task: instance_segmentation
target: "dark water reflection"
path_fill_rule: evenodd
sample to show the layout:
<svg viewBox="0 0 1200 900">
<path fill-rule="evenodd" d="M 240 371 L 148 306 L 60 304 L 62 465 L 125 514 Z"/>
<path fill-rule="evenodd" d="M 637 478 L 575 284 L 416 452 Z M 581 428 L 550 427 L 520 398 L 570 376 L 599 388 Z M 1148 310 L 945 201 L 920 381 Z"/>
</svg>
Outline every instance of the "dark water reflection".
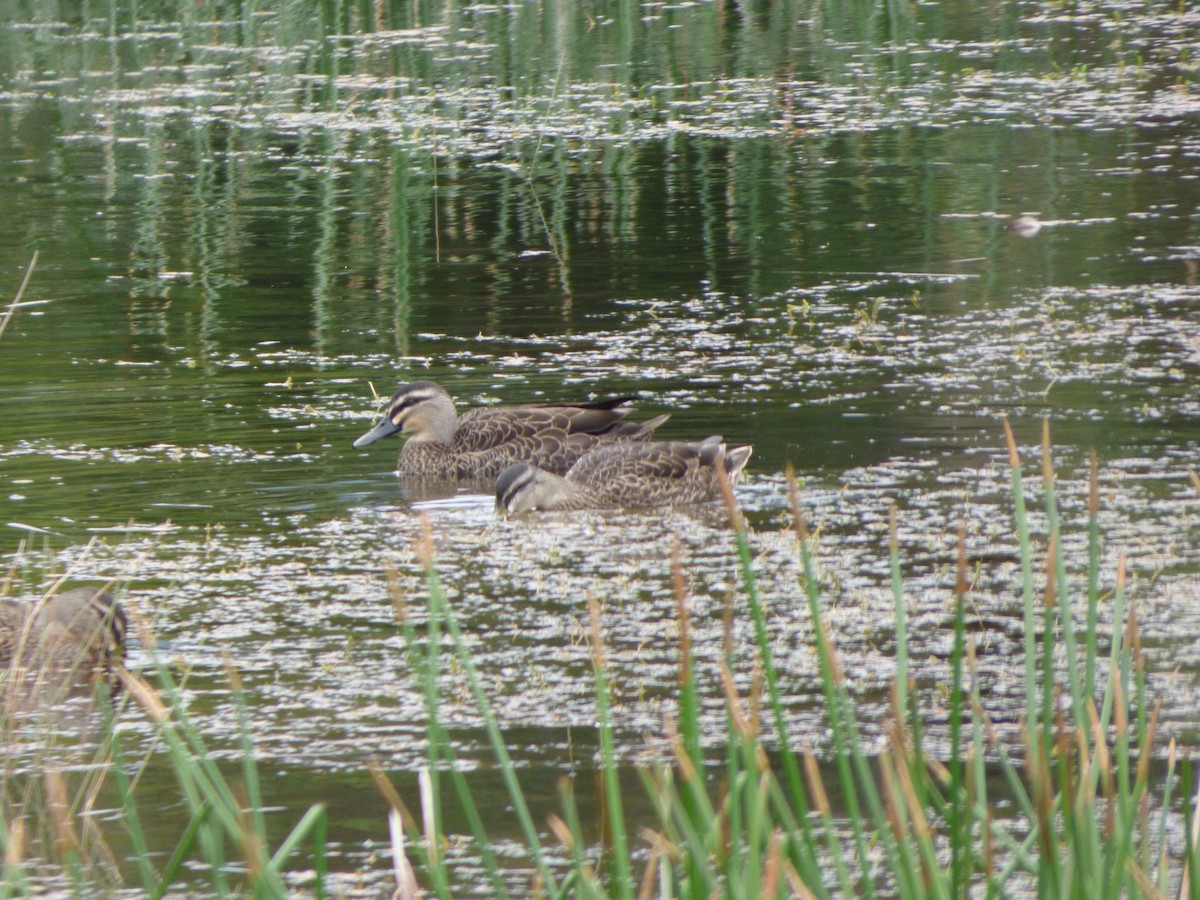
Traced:
<svg viewBox="0 0 1200 900">
<path fill-rule="evenodd" d="M 721 435 L 757 448 L 741 491 L 794 728 L 821 750 L 825 735 L 781 474 L 790 460 L 806 483 L 805 508 L 819 532 L 827 613 L 871 730 L 879 727 L 892 658 L 885 527 L 888 505 L 898 503 L 919 682 L 933 700 L 945 672 L 954 523 L 965 520 L 977 573 L 978 639 L 999 722 L 1011 728 L 1022 701 L 1007 688 L 1022 634 L 999 417 L 1009 416 L 1032 472 L 1042 416 L 1051 419 L 1077 573 L 1086 449 L 1098 451 L 1107 573 L 1125 550 L 1168 734 L 1194 747 L 1200 616 L 1195 496 L 1186 476 L 1200 459 L 1199 160 L 1192 18 L 1180 6 L 1061 8 L 1010 2 L 982 12 L 953 3 L 746 10 L 735 5 L 599 8 L 589 17 L 552 5 L 381 4 L 378 22 L 347 8 L 335 23 L 299 2 L 234 23 L 199 7 L 181 21 L 51 15 L 19 3 L 0 8 L 0 296 L 11 297 L 35 248 L 41 254 L 28 296 L 0 342 L 0 506 L 10 554 L 27 535 L 82 580 L 125 579 L 124 599 L 159 635 L 222 759 L 235 755 L 235 714 L 221 662 L 227 651 L 244 674 L 264 768 L 290 812 L 325 796 L 375 803 L 361 767 L 378 756 L 402 781 L 421 760 L 423 712 L 383 573 L 395 566 L 420 619 L 419 512 L 430 517 L 442 576 L 524 769 L 545 774 L 591 764 L 594 709 L 582 622 L 589 590 L 605 603 L 623 755 L 631 762 L 655 746 L 672 703 L 676 630 L 668 560 L 681 543 L 695 605 L 700 678 L 713 687 L 727 595 L 743 610 L 735 561 L 720 512 L 610 513 L 496 522 L 484 484 L 433 497 L 395 483 L 394 444 L 349 448 L 398 379 L 437 378 L 465 404 L 632 394 L 642 417 L 670 411 L 669 436 Z M 486 766 L 478 719 L 448 674 L 448 714 L 464 758 Z M 387 834 L 381 815 L 364 824 L 338 817 L 339 841 Z M 1004 228 L 1017 212 L 1037 212 L 1045 226 L 1027 239 Z M 748 685 L 749 623 L 738 613 L 734 629 Z M 15 573 L 33 583 L 46 566 L 27 552 Z M 706 715 L 714 734 L 723 721 L 713 693 Z"/>
</svg>

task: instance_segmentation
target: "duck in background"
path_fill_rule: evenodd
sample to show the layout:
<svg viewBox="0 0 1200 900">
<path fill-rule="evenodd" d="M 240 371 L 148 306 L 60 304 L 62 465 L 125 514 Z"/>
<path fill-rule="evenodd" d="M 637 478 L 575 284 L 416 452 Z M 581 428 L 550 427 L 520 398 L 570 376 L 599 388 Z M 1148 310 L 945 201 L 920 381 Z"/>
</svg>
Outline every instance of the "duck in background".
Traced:
<svg viewBox="0 0 1200 900">
<path fill-rule="evenodd" d="M 597 508 L 676 506 L 711 501 L 721 497 L 720 479 L 722 471 L 732 486 L 738 481 L 752 452 L 751 445 L 728 447 L 719 436 L 711 436 L 698 443 L 678 441 L 625 443 L 601 447 L 584 456 L 562 476 L 544 470 L 528 463 L 517 463 L 506 468 L 496 480 L 496 511 L 507 516 L 534 510 L 573 510 Z"/>
<path fill-rule="evenodd" d="M 75 588 L 31 602 L 19 602 L 8 599 L 0 600 L 0 670 L 21 666 L 34 670 L 77 673 L 100 673 L 106 675 L 123 660 L 128 621 L 124 611 L 109 592 L 92 588 Z"/>
</svg>

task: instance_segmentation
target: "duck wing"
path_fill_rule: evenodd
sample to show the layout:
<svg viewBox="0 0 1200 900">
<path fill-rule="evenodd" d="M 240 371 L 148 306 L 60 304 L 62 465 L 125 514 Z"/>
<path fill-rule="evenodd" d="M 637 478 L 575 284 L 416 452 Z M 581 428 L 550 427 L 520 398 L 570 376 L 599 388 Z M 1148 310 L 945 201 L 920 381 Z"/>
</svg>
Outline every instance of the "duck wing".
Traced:
<svg viewBox="0 0 1200 900">
<path fill-rule="evenodd" d="M 701 442 L 630 442 L 603 446 L 582 457 L 567 474 L 568 480 L 586 487 L 608 506 L 650 506 L 702 502 L 714 499 L 719 495 L 713 467 L 724 460 L 725 450 L 720 437 L 712 436 Z"/>
<path fill-rule="evenodd" d="M 515 407 L 474 408 L 460 416 L 454 439 L 454 449 L 470 452 L 490 449 L 514 441 L 538 438 L 541 434 L 557 438 L 572 434 L 604 435 L 616 430 L 630 410 L 615 408 L 618 404 L 626 402 L 627 397 L 587 405 L 534 405 Z"/>
<path fill-rule="evenodd" d="M 622 442 L 599 447 L 581 458 L 570 470 L 569 477 L 572 481 L 599 483 L 616 478 L 633 479 L 680 479 L 699 469 L 701 449 L 706 445 L 684 442 Z"/>
</svg>

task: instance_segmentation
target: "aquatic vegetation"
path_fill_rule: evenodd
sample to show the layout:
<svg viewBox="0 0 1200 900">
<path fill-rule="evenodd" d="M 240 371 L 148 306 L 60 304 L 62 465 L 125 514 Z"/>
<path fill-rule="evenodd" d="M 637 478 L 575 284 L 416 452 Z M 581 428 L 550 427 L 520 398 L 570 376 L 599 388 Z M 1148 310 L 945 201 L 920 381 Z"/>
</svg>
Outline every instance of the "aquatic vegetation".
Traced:
<svg viewBox="0 0 1200 900">
<path fill-rule="evenodd" d="M 425 700 L 426 759 L 417 779 L 417 815 L 378 762 L 367 767 L 387 806 L 395 879 L 406 897 L 421 883 L 440 896 L 524 896 L 535 888 L 553 896 L 956 896 L 1031 891 L 1055 897 L 1162 896 L 1199 862 L 1195 838 L 1184 839 L 1196 785 L 1186 760 L 1177 772 L 1173 742 L 1158 765 L 1158 705 L 1149 696 L 1136 607 L 1126 601 L 1124 559 L 1112 574 L 1100 571 L 1100 492 L 1093 462 L 1084 538 L 1090 563 L 1084 579 L 1067 576 L 1059 502 L 1046 432 L 1041 477 L 1047 531 L 1044 545 L 1035 546 L 1017 446 L 1009 433 L 1011 499 L 1022 578 L 1022 728 L 995 720 L 997 673 L 979 668 L 965 528 L 960 534 L 954 568 L 944 681 L 931 684 L 909 652 L 910 625 L 896 511 L 891 512 L 888 562 L 894 614 L 889 713 L 878 742 L 866 743 L 858 704 L 830 629 L 803 499 L 791 481 L 790 507 L 827 736 L 820 743 L 792 726 L 747 529 L 727 483 L 724 500 L 742 583 L 723 614 L 726 647 L 716 685 L 697 678 L 692 604 L 681 554 L 672 560 L 677 649 L 675 702 L 636 765 L 642 796 L 630 790 L 628 754 L 614 727 L 615 684 L 602 596 L 590 596 L 584 632 L 593 673 L 595 759 L 559 781 L 560 809 L 542 824 L 535 820 L 482 670 L 442 584 L 428 522 L 415 550 L 425 574 L 424 609 L 394 580 L 393 599 L 411 670 Z M 10 761 L 3 778 L 5 882 L 16 895 L 32 895 L 49 883 L 83 890 L 133 876 L 151 897 L 173 885 L 189 893 L 276 896 L 328 891 L 327 811 L 317 802 L 273 845 L 265 813 L 272 806 L 258 775 L 255 740 L 237 669 L 227 666 L 228 690 L 237 712 L 235 769 L 220 766 L 205 734 L 210 727 L 160 653 L 149 652 L 146 676 L 122 671 L 123 701 L 90 712 L 104 721 L 99 744 L 77 747 L 89 759 L 73 800 L 65 768 L 14 755 L 16 729 L 5 719 Z M 478 796 L 451 726 L 465 704 L 481 722 L 521 837 L 495 842 L 500 816 Z M 145 834 L 139 772 L 162 755 L 174 774 L 181 806 L 175 848 L 166 859 L 150 850 Z M 126 721 L 147 720 L 161 749 L 139 760 L 129 754 Z M 733 651 L 735 619 L 746 620 L 754 653 L 749 665 Z M 450 810 L 469 830 L 469 843 L 449 841 L 446 824 Z M 723 711 L 724 730 L 715 735 L 702 723 L 715 706 Z M 599 780 L 592 801 L 577 776 L 590 770 Z M 119 831 L 132 865 L 110 858 Z M 598 826 L 580 813 L 583 801 L 600 817 Z"/>
<path fill-rule="evenodd" d="M 945 818 L 956 646 L 955 559 L 945 522 L 966 520 L 965 665 L 987 706 L 986 744 L 1025 757 L 1025 608 L 995 420 L 1049 415 L 1063 444 L 1058 543 L 1074 585 L 1089 577 L 1084 446 L 1100 449 L 1100 585 L 1111 584 L 1121 546 L 1145 655 L 1142 692 L 1164 698 L 1158 733 L 1197 744 L 1197 551 L 1185 472 L 1196 460 L 1196 171 L 1195 12 L 1171 0 L 1136 5 L 1003 2 L 974 17 L 946 5 L 348 3 L 343 0 L 263 0 L 250 4 L 92 4 L 70 18 L 21 2 L 0 13 L 0 92 L 10 273 L 39 245 L 52 264 L 3 337 L 0 523 L 57 541 L 56 566 L 78 559 L 89 532 L 125 538 L 97 550 L 88 579 L 129 578 L 123 597 L 155 619 L 180 702 L 244 811 L 242 719 L 249 718 L 268 834 L 244 833 L 272 848 L 318 800 L 326 804 L 325 878 L 306 853 L 277 873 L 299 894 L 357 867 L 381 894 L 384 825 L 362 767 L 374 755 L 405 800 L 426 792 L 417 822 L 436 815 L 436 768 L 421 776 L 425 715 L 379 575 L 390 564 L 411 597 L 426 577 L 410 550 L 424 510 L 438 536 L 437 569 L 509 751 L 552 877 L 619 894 L 647 872 L 675 879 L 681 845 L 711 841 L 710 876 L 743 888 L 817 868 L 835 893 L 857 893 L 863 867 L 845 804 L 815 639 L 836 643 L 846 696 L 877 779 L 898 718 L 888 697 L 903 637 L 924 749 L 942 806 L 896 808 L 928 826 L 935 868 L 948 858 Z M 685 515 L 582 514 L 551 529 L 495 522 L 482 496 L 401 494 L 384 467 L 347 453 L 367 377 L 452 379 L 481 404 L 599 389 L 675 410 L 682 435 L 726 430 L 756 444 L 755 472 L 738 489 L 781 710 L 763 705 L 749 649 L 756 627 L 718 509 Z M 118 721 L 146 851 L 130 851 L 103 746 L 60 781 L 8 781 L 25 810 L 73 808 L 87 885 L 117 883 L 97 842 L 104 837 L 134 883 L 162 885 L 193 815 L 152 718 L 128 691 Z M 457 659 L 442 669 L 442 716 L 511 894 L 526 895 L 533 868 L 522 822 L 506 828 L 469 679 Z M 764 748 L 783 793 L 798 769 L 817 838 L 805 862 L 778 807 L 751 822 L 758 761 L 723 765 L 738 703 L 748 745 Z M 175 888 L 195 895 L 241 891 L 263 858 L 219 830 L 192 843 Z M 494 894 L 448 791 L 434 863 L 393 817 L 418 870 L 440 863 L 454 896 Z M 681 693 L 674 643 L 690 645 L 697 771 L 691 781 L 661 717 Z M 786 525 L 785 458 L 803 465 L 814 573 L 806 574 Z M 1173 874 L 1186 848 L 1177 803 L 1162 792 L 1166 739 L 1150 746 L 1151 818 L 1162 813 Z M 1081 614 L 1075 637 L 1087 697 L 1089 634 L 1102 663 L 1121 624 L 1101 591 L 1094 630 Z M 11 852 L 33 882 L 67 820 L 32 814 L 26 853 Z M 865 846 L 880 894 L 891 890 L 890 851 L 863 798 Z M 1036 821 L 993 781 L 988 786 L 1001 830 Z M 900 629 L 888 590 L 890 534 L 910 600 Z M 1017 211 L 1036 210 L 1044 227 L 1027 241 L 1003 229 Z M 675 614 L 669 549 L 678 537 L 687 610 Z M 547 802 L 544 772 L 573 772 L 580 790 Z M 790 771 L 777 755 L 782 732 L 812 744 Z M 721 857 L 732 825 L 746 866 L 765 845 L 757 875 Z M 591 825 L 620 805 L 629 824 L 623 838 Z M 582 786 L 602 752 L 608 777 L 598 801 Z M 1045 548 L 1054 529 L 1032 510 L 1029 541 Z M 1036 877 L 997 837 L 997 856 L 1018 859 L 1008 883 Z M 718 768 L 740 775 L 728 816 Z M 156 661 L 136 644 L 133 661 L 153 684 Z M 408 610 L 423 654 L 429 614 Z M 781 853 L 771 869 L 769 824 L 779 819 Z M 57 890 L 76 884 L 68 866 L 49 873 Z M 812 583 L 821 587 L 820 619 L 807 610 Z M 71 789 L 86 768 L 99 791 Z"/>
<path fill-rule="evenodd" d="M 1093 460 L 1086 536 L 1091 564 L 1083 591 L 1068 583 L 1047 425 L 1043 448 L 1042 486 L 1049 531 L 1047 547 L 1033 547 L 1025 507 L 1025 489 L 1016 444 L 1008 433 L 1013 511 L 1023 575 L 1025 718 L 1019 741 L 999 734 L 989 710 L 992 685 L 984 683 L 976 664 L 976 640 L 967 627 L 971 576 L 963 531 L 958 542 L 948 683 L 938 691 L 919 691 L 910 676 L 906 598 L 893 510 L 890 566 L 896 625 L 890 719 L 883 746 L 866 746 L 836 647 L 830 639 L 801 499 L 793 482 L 791 500 L 831 745 L 829 758 L 818 760 L 809 736 L 789 731 L 745 527 L 728 488 L 726 498 L 758 654 L 750 674 L 722 662 L 721 682 L 727 726 L 722 745 L 706 748 L 700 722 L 701 697 L 692 666 L 689 605 L 681 565 L 675 567 L 679 657 L 677 706 L 667 718 L 662 758 L 639 768 L 651 811 L 634 852 L 625 789 L 621 788 L 610 717 L 610 680 L 600 603 L 589 598 L 589 626 L 597 708 L 600 833 L 582 826 L 572 779 L 561 782 L 562 813 L 551 817 L 546 836 L 533 823 L 483 682 L 434 567 L 428 533 L 420 550 L 428 569 L 427 633 L 417 637 L 403 597 L 398 597 L 413 667 L 425 685 L 430 753 L 421 783 L 422 825 L 397 804 L 397 820 L 407 822 L 412 855 L 439 896 L 451 896 L 441 856 L 442 781 L 448 779 L 471 827 L 476 852 L 496 897 L 510 891 L 443 722 L 445 668 L 450 664 L 465 675 L 525 839 L 533 884 L 551 896 L 841 896 L 958 897 L 982 891 L 989 897 L 1024 891 L 1052 897 L 1163 896 L 1200 863 L 1194 835 L 1181 850 L 1169 841 L 1189 816 L 1193 774 L 1183 765 L 1183 815 L 1177 812 L 1179 780 L 1172 741 L 1165 773 L 1152 775 L 1159 713 L 1148 697 L 1135 607 L 1126 607 L 1124 559 L 1102 594 L 1099 568 L 1099 489 Z M 1097 631 L 1097 606 L 1111 601 L 1114 627 L 1105 648 Z M 442 660 L 443 629 L 453 653 Z"/>
</svg>

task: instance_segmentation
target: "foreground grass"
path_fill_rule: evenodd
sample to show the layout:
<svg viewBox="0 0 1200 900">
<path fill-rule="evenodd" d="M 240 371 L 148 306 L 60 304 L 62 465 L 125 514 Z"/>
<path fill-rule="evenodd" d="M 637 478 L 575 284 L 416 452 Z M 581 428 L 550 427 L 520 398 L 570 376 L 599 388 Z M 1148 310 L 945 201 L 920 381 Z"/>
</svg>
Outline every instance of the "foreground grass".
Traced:
<svg viewBox="0 0 1200 900">
<path fill-rule="evenodd" d="M 927 748 L 922 701 L 910 682 L 905 599 L 893 519 L 890 557 L 896 633 L 892 710 L 883 751 L 865 749 L 851 696 L 823 618 L 818 579 L 798 496 L 793 486 L 791 501 L 832 749 L 823 769 L 801 735 L 790 733 L 751 562 L 749 539 L 731 493 L 727 505 L 757 651 L 750 691 L 740 692 L 731 654 L 719 668 L 727 724 L 719 747 L 702 747 L 700 690 L 695 674 L 683 567 L 674 560 L 679 637 L 678 706 L 668 734 L 671 756 L 639 772 L 651 813 L 633 834 L 621 789 L 609 705 L 609 675 L 600 603 L 588 601 L 599 742 L 600 842 L 585 837 L 571 780 L 561 782 L 561 810 L 543 823 L 534 821 L 473 658 L 439 580 L 428 533 L 420 548 L 427 575 L 425 628 L 416 632 L 399 591 L 395 594 L 411 660 L 427 703 L 428 752 L 414 815 L 379 766 L 369 771 L 388 807 L 397 897 L 450 896 L 462 882 L 444 856 L 443 810 L 453 802 L 470 828 L 473 855 L 493 896 L 595 897 L 1106 897 L 1200 897 L 1200 889 L 1187 876 L 1195 864 L 1196 841 L 1190 832 L 1170 851 L 1168 824 L 1188 816 L 1193 789 L 1190 765 L 1176 767 L 1172 745 L 1164 771 L 1151 780 L 1158 708 L 1147 698 L 1135 609 L 1126 603 L 1123 562 L 1106 579 L 1099 569 L 1098 488 L 1093 462 L 1088 523 L 1089 570 L 1081 590 L 1066 578 L 1048 433 L 1044 442 L 1042 478 L 1048 545 L 1035 549 L 1027 527 L 1022 470 L 1009 432 L 1013 510 L 1022 566 L 1025 724 L 1021 739 L 1007 745 L 992 727 L 966 623 L 967 564 L 964 539 L 960 537 L 950 682 L 939 702 L 948 708 L 948 752 L 936 757 Z M 124 709 L 100 702 L 104 727 L 86 780 L 72 795 L 61 767 L 45 765 L 39 778 L 6 765 L 0 799 L 1 896 L 37 896 L 49 879 L 83 897 L 132 875 L 148 897 L 179 889 L 215 895 L 292 896 L 302 850 L 306 890 L 326 896 L 326 813 L 315 804 L 272 850 L 246 712 L 236 672 L 228 672 L 240 715 L 241 767 L 235 778 L 219 771 L 167 665 L 156 664 L 145 678 L 121 671 Z M 477 807 L 440 714 L 445 672 L 466 677 L 533 869 L 532 882 L 503 867 L 486 830 L 497 823 Z M 116 718 L 146 715 L 175 773 L 183 814 L 171 854 L 150 853 L 139 816 L 137 778 L 144 761 L 127 756 Z M 120 797 L 119 826 L 131 856 L 124 864 L 105 856 L 106 838 L 89 814 L 107 777 Z M 1105 647 L 1097 631 L 1101 603 L 1111 604 L 1112 636 Z M 998 819 L 992 811 L 1000 800 L 1012 811 Z"/>
<path fill-rule="evenodd" d="M 481 681 L 426 547 L 429 633 L 423 641 L 407 628 L 413 663 L 424 679 L 430 739 L 421 829 L 409 818 L 414 854 L 432 891 L 451 896 L 440 848 L 441 782 L 447 779 L 468 820 L 495 896 L 509 894 L 439 715 L 440 674 L 451 664 L 466 675 L 536 871 L 534 892 L 553 897 L 1003 897 L 1165 897 L 1174 886 L 1182 897 L 1200 895 L 1186 875 L 1195 864 L 1195 840 L 1189 832 L 1183 853 L 1168 854 L 1167 825 L 1180 780 L 1171 744 L 1165 775 L 1149 797 L 1158 708 L 1147 699 L 1135 609 L 1126 606 L 1124 560 L 1117 564 L 1110 593 L 1101 595 L 1097 476 L 1093 459 L 1088 524 L 1089 569 L 1083 593 L 1072 593 L 1066 574 L 1048 429 L 1044 436 L 1042 481 L 1049 544 L 1035 554 L 1026 518 L 1025 487 L 1015 444 L 1006 424 L 1024 601 L 1024 741 L 1012 747 L 1001 742 L 990 722 L 964 617 L 968 578 L 964 536 L 960 536 L 949 710 L 949 754 L 942 760 L 925 751 L 922 708 L 909 683 L 904 590 L 892 520 L 891 567 L 897 637 L 891 719 L 884 752 L 873 759 L 864 747 L 844 675 L 822 617 L 818 579 L 797 493 L 791 499 L 833 750 L 834 784 L 827 785 L 803 735 L 790 734 L 744 527 L 731 495 L 727 502 L 758 649 L 752 691 L 740 695 L 728 659 L 721 666 L 727 724 L 718 777 L 705 767 L 683 574 L 675 572 L 680 639 L 678 703 L 672 759 L 641 773 L 656 820 L 638 835 L 643 851 L 635 868 L 620 789 L 608 704 L 608 674 L 599 604 L 590 601 L 591 639 L 600 745 L 604 838 L 599 848 L 586 844 L 569 781 L 563 783 L 562 814 L 551 817 L 544 837 L 530 816 Z M 1113 638 L 1103 650 L 1096 625 L 1101 598 L 1112 604 Z M 993 816 L 995 772 L 1016 815 Z M 1192 793 L 1190 766 L 1182 766 L 1184 806 Z M 441 632 L 448 635 L 455 659 L 440 658 Z M 1035 556 L 1044 560 L 1043 589 L 1036 590 Z M 567 869 L 549 864 L 551 853 L 571 860 Z M 1081 633 L 1071 611 L 1086 610 Z M 828 798 L 834 791 L 841 799 L 837 816 Z"/>
</svg>

